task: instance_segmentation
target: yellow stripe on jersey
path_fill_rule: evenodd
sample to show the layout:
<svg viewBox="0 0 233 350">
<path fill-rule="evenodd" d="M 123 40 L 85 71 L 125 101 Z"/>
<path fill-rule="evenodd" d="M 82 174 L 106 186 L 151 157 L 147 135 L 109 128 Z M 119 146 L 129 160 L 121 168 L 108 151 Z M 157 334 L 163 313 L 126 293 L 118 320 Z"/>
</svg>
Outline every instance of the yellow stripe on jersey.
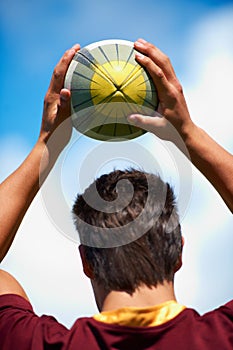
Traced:
<svg viewBox="0 0 233 350">
<path fill-rule="evenodd" d="M 122 325 L 126 326 L 147 327 L 157 326 L 163 324 L 172 319 L 182 312 L 186 307 L 177 303 L 176 301 L 169 301 L 155 306 L 142 308 L 134 307 L 129 307 L 121 308 L 116 310 L 103 312 L 96 315 L 94 315 L 94 319 L 98 321 L 110 324 L 115 324 Z"/>
</svg>

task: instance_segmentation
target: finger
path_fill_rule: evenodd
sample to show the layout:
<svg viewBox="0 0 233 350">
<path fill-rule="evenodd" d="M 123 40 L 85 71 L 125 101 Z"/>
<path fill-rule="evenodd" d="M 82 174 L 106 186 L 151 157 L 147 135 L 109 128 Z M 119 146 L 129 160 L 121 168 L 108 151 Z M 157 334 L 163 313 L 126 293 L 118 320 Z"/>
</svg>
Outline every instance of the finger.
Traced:
<svg viewBox="0 0 233 350">
<path fill-rule="evenodd" d="M 60 92 L 60 102 L 58 106 L 58 114 L 61 121 L 65 120 L 67 118 L 71 115 L 71 103 L 70 105 L 71 94 L 70 90 L 66 89 L 62 89 Z"/>
<path fill-rule="evenodd" d="M 161 99 L 163 94 L 168 94 L 170 90 L 170 85 L 162 69 L 151 60 L 150 58 L 139 53 L 138 52 L 135 56 L 135 57 L 139 64 L 140 64 L 145 67 L 148 72 L 152 78 L 158 91 L 159 98 Z"/>
<path fill-rule="evenodd" d="M 167 79 L 172 82 L 177 79 L 175 72 L 169 58 L 160 50 L 155 46 L 152 44 L 147 42 L 143 39 L 138 39 L 135 43 L 134 45 L 135 49 L 136 49 L 152 59 L 154 63 L 160 67 L 163 71 Z"/>
<path fill-rule="evenodd" d="M 70 99 L 71 95 L 70 90 L 66 89 L 62 89 L 60 92 L 60 104 L 61 106 L 65 106 L 70 103 Z"/>
<path fill-rule="evenodd" d="M 164 118 L 159 113 L 155 113 L 154 116 L 148 116 L 137 114 L 133 114 L 128 116 L 127 118 L 129 122 L 130 123 L 145 130 L 153 132 L 153 131 L 164 123 Z"/>
<path fill-rule="evenodd" d="M 51 91 L 59 94 L 61 89 L 63 88 L 64 84 L 65 75 L 69 66 L 71 62 L 71 61 L 76 53 L 80 48 L 80 44 L 75 44 L 71 49 L 67 50 L 58 63 L 55 68 L 52 76 L 49 88 Z"/>
</svg>

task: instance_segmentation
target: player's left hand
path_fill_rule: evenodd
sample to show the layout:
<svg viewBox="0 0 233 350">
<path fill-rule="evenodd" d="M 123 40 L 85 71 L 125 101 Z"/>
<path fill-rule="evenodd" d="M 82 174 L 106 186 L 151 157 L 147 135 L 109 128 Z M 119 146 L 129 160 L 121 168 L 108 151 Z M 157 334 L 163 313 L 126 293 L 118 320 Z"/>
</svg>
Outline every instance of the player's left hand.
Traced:
<svg viewBox="0 0 233 350">
<path fill-rule="evenodd" d="M 160 138 L 169 140 L 175 142 L 177 131 L 181 137 L 185 137 L 188 131 L 193 128 L 193 123 L 189 114 L 182 88 L 177 78 L 174 70 L 169 58 L 161 51 L 158 48 L 142 39 L 138 39 L 134 44 L 135 49 L 140 53 L 136 53 L 136 59 L 150 74 L 157 89 L 159 104 L 158 110 L 153 117 L 138 115 L 133 115 L 129 116 L 128 120 L 139 127 L 140 127 L 153 133 Z"/>
<path fill-rule="evenodd" d="M 44 100 L 44 105 L 42 122 L 39 139 L 43 141 L 43 142 L 47 142 L 57 127 L 70 116 L 71 112 L 70 105 L 70 100 L 71 94 L 69 90 L 64 88 L 64 81 L 67 70 L 72 59 L 76 53 L 80 48 L 80 44 L 75 44 L 71 49 L 67 50 L 54 69 L 50 84 Z M 62 147 L 65 147 L 69 140 L 70 139 L 72 127 L 71 122 L 66 124 L 65 129 L 66 130 L 62 130 L 63 136 L 63 143 Z"/>
</svg>

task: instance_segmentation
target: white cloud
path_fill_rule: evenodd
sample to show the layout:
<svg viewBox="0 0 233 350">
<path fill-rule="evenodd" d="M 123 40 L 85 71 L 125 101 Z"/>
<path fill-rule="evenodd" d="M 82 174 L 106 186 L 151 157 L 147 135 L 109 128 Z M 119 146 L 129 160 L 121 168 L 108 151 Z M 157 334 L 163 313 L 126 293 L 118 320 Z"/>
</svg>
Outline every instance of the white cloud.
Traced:
<svg viewBox="0 0 233 350">
<path fill-rule="evenodd" d="M 186 82 L 187 86 L 187 95 L 190 108 L 194 121 L 210 133 L 219 142 L 231 151 L 233 146 L 232 137 L 232 92 L 233 70 L 233 5 L 211 14 L 200 22 L 195 29 L 190 39 L 190 45 L 187 50 L 187 78 Z M 189 87 L 190 82 L 193 84 Z"/>
</svg>

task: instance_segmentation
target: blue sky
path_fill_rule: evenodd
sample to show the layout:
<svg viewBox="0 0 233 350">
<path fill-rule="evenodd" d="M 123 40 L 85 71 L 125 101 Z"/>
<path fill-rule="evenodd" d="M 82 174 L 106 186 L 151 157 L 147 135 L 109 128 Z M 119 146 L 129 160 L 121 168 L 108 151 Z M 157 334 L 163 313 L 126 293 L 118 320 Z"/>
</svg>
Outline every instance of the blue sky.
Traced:
<svg viewBox="0 0 233 350">
<path fill-rule="evenodd" d="M 35 142 L 38 132 L 43 97 L 48 85 L 51 73 L 55 64 L 66 49 L 78 41 L 82 46 L 95 41 L 111 38 L 118 38 L 134 40 L 141 36 L 154 43 L 170 56 L 179 75 L 185 74 L 186 64 L 184 60 L 183 47 L 189 44 L 189 38 L 194 24 L 202 20 L 205 15 L 222 7 L 227 1 L 168 1 L 158 2 L 154 0 L 142 2 L 130 0 L 126 1 L 120 0 L 116 2 L 103 0 L 97 1 L 53 1 L 49 0 L 35 1 L 10 0 L 10 2 L 2 2 L 0 6 L 1 10 L 1 75 L 2 79 L 0 112 L 1 118 L 1 129 L 8 134 L 9 130 L 25 137 L 31 144 Z"/>
<path fill-rule="evenodd" d="M 36 141 L 39 131 L 44 95 L 47 89 L 54 66 L 65 50 L 77 42 L 84 46 L 95 41 L 112 38 L 132 40 L 142 37 L 155 44 L 170 56 L 178 76 L 182 83 L 193 119 L 220 143 L 231 152 L 233 148 L 232 127 L 233 35 L 233 1 L 167 1 L 157 2 L 153 0 L 137 1 L 73 1 L 53 1 L 49 0 L 35 1 L 11 0 L 0 5 L 0 50 L 1 54 L 0 125 L 0 174 L 1 180 L 21 162 Z M 37 196 L 23 223 L 12 249 L 2 264 L 3 267 L 13 273 L 23 284 L 37 312 L 52 314 L 67 325 L 71 325 L 75 318 L 81 315 L 93 314 L 96 310 L 88 281 L 82 277 L 80 262 L 77 252 L 77 244 L 60 234 L 60 228 L 52 221 L 46 205 L 46 190 Z M 215 307 L 231 298 L 233 293 L 232 271 L 232 216 L 208 182 L 192 167 L 192 178 L 188 182 L 189 194 L 182 219 L 183 230 L 186 242 L 184 253 L 184 266 L 177 276 L 176 287 L 178 300 L 203 312 Z M 75 169 L 76 174 L 81 168 L 84 161 L 90 153 L 95 151 L 99 143 L 81 138 L 71 145 L 62 166 L 62 186 L 69 206 L 78 187 L 71 175 L 72 154 L 76 154 L 76 162 L 80 164 Z M 137 142 L 151 152 L 167 153 L 162 160 L 156 159 L 166 178 L 178 186 L 177 192 L 185 185 L 180 180 L 173 158 L 171 168 L 164 161 L 170 152 L 167 145 L 163 145 L 149 134 Z M 99 171 L 107 170 L 123 161 L 118 154 L 116 161 L 100 167 Z M 65 180 L 70 176 L 70 181 Z"/>
</svg>

